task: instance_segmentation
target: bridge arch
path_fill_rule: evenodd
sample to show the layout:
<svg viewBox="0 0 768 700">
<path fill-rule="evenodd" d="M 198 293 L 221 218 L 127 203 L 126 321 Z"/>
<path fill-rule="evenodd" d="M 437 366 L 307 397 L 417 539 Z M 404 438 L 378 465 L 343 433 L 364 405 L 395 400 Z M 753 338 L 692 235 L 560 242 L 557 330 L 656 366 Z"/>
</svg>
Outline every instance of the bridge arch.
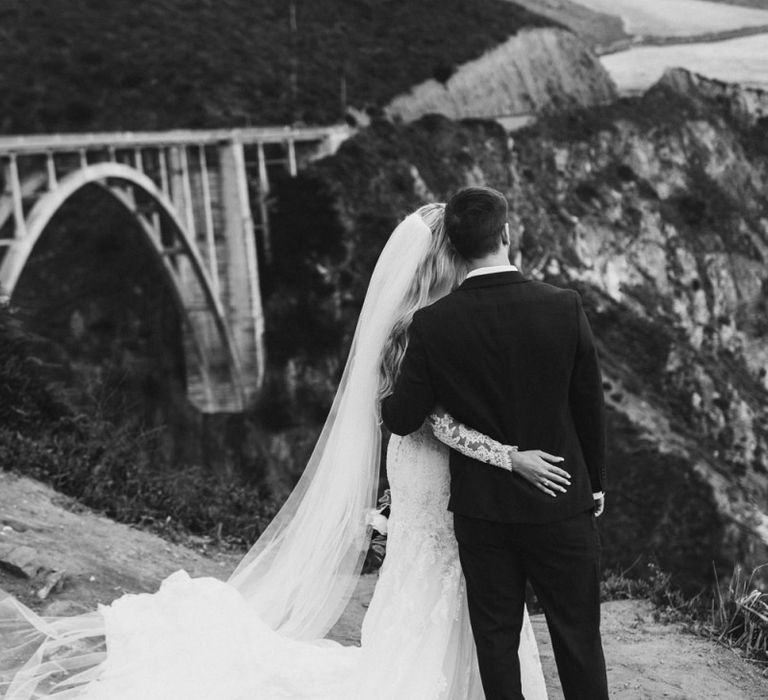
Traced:
<svg viewBox="0 0 768 700">
<path fill-rule="evenodd" d="M 246 407 L 243 372 L 226 315 L 208 272 L 192 237 L 169 197 L 145 173 L 124 164 L 111 161 L 86 165 L 57 180 L 55 186 L 40 195 L 24 219 L 23 230 L 9 246 L 0 266 L 0 290 L 4 296 L 11 298 L 24 269 L 37 243 L 54 216 L 73 195 L 89 185 L 97 185 L 117 200 L 137 223 L 166 271 L 172 292 L 184 319 L 183 335 L 187 369 L 187 391 L 191 402 L 204 412 L 227 410 L 240 411 Z"/>
<path fill-rule="evenodd" d="M 131 213 L 162 260 L 183 313 L 188 397 L 203 412 L 240 412 L 259 399 L 266 373 L 265 326 L 259 275 L 259 254 L 270 263 L 269 181 L 277 172 L 295 176 L 300 167 L 316 158 L 333 153 L 352 132 L 345 124 L 327 127 L 252 127 L 236 129 L 0 136 L 0 293 L 12 293 L 38 240 L 58 209 L 76 192 L 89 185 L 102 186 Z M 188 372 L 196 367 L 194 378 Z"/>
</svg>

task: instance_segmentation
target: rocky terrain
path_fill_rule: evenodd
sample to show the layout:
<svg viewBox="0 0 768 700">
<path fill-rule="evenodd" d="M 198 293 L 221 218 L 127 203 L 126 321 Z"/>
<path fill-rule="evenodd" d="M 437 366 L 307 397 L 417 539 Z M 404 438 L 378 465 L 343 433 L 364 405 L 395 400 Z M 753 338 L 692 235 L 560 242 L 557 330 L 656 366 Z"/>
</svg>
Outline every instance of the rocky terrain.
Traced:
<svg viewBox="0 0 768 700">
<path fill-rule="evenodd" d="M 600 344 L 609 407 L 611 467 L 604 543 L 607 565 L 642 575 L 646 563 L 655 560 L 693 590 L 729 573 L 735 561 L 757 566 L 768 559 L 768 474 L 765 466 L 768 432 L 765 427 L 768 367 L 765 257 L 768 253 L 768 158 L 765 121 L 736 90 L 719 92 L 684 72 L 673 72 L 643 97 L 549 119 L 510 135 L 494 122 L 455 122 L 433 115 L 404 126 L 381 122 L 346 143 L 335 157 L 320 162 L 298 179 L 283 183 L 276 218 L 277 259 L 267 315 L 273 346 L 273 385 L 303 399 L 295 407 L 327 404 L 339 367 L 376 253 L 399 217 L 425 201 L 443 199 L 456 187 L 477 182 L 503 189 L 511 201 L 522 245 L 523 268 L 530 276 L 581 290 Z M 297 327 L 308 302 L 313 309 L 311 324 L 286 343 L 286 329 Z M 297 268 L 289 253 L 299 247 L 308 253 Z"/>
<path fill-rule="evenodd" d="M 124 593 L 154 591 L 164 577 L 181 568 L 199 576 L 228 577 L 239 555 L 220 551 L 209 542 L 205 548 L 199 540 L 194 550 L 112 521 L 85 509 L 37 482 L 0 472 L 0 588 L 11 592 L 45 615 L 68 615 L 91 610 L 99 603 L 107 604 Z M 756 700 L 768 694 L 768 681 L 760 675 L 758 668 L 739 659 L 732 652 L 683 631 L 678 625 L 665 625 L 655 622 L 649 604 L 643 601 L 622 601 L 603 604 L 603 629 L 611 695 L 616 698 L 676 698 L 681 699 Z M 376 575 L 364 576 L 345 613 L 330 635 L 343 644 L 358 644 L 362 620 L 376 582 Z M 551 699 L 562 698 L 546 625 L 540 614 L 532 617 Z M 55 570 L 61 575 L 51 590 L 43 590 Z"/>
</svg>

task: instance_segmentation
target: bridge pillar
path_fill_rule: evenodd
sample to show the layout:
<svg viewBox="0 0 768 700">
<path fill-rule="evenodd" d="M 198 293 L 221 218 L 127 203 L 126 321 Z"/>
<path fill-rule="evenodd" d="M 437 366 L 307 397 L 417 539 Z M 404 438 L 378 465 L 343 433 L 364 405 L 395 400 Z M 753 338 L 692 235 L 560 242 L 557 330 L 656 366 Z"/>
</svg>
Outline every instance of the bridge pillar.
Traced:
<svg viewBox="0 0 768 700">
<path fill-rule="evenodd" d="M 264 376 L 265 364 L 263 341 L 264 325 L 254 229 L 248 190 L 243 143 L 237 139 L 221 144 L 219 151 L 221 176 L 221 195 L 224 214 L 224 253 L 220 258 L 225 266 L 222 276 L 222 300 L 236 351 L 242 365 L 242 374 L 248 384 L 243 389 L 248 403 L 257 397 Z"/>
</svg>

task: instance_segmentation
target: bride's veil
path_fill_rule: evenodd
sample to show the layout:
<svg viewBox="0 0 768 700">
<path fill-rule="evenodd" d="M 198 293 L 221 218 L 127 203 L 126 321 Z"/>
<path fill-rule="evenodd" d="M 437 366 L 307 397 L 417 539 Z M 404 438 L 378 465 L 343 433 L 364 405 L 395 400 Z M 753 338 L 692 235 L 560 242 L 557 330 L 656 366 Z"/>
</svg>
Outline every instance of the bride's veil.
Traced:
<svg viewBox="0 0 768 700">
<path fill-rule="evenodd" d="M 333 405 L 306 469 L 284 506 L 237 568 L 229 580 L 272 627 L 293 638 L 316 639 L 323 637 L 339 617 L 356 584 L 370 540 L 365 518 L 375 502 L 380 460 L 380 433 L 377 404 L 380 355 L 414 275 L 430 246 L 431 231 L 419 214 L 411 214 L 395 229 L 383 250 L 373 271 L 346 365 Z"/>
<path fill-rule="evenodd" d="M 418 214 L 411 214 L 396 228 L 383 250 L 373 272 L 345 368 L 333 405 L 306 469 L 284 506 L 228 580 L 271 627 L 295 639 L 321 639 L 336 621 L 353 593 L 369 543 L 368 514 L 375 503 L 380 461 L 380 434 L 377 405 L 380 354 L 418 267 L 432 243 L 430 229 Z M 74 700 L 81 686 L 97 677 L 104 654 L 105 619 L 100 611 L 72 617 L 42 618 L 0 589 L 0 696 L 7 700 L 33 700 L 41 697 Z"/>
</svg>

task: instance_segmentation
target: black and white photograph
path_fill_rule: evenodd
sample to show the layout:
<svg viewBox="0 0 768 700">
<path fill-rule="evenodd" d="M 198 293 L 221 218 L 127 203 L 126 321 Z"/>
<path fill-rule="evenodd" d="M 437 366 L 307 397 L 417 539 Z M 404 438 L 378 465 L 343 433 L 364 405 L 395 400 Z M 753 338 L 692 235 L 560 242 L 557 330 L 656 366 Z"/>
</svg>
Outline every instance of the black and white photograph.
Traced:
<svg viewBox="0 0 768 700">
<path fill-rule="evenodd" d="M 768 0 L 0 0 L 0 700 L 762 700 L 768 696 Z"/>
</svg>

